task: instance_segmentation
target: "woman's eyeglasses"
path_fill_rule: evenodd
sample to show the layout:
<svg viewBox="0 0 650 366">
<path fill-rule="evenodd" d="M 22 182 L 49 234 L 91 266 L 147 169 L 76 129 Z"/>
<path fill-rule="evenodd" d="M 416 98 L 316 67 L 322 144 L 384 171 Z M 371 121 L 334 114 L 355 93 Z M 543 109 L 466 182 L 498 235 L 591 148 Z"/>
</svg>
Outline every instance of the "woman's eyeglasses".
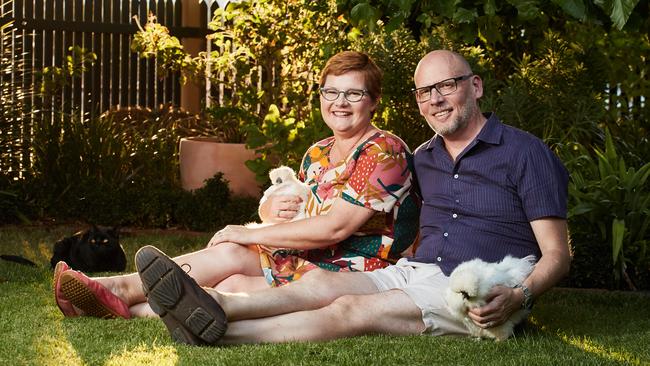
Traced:
<svg viewBox="0 0 650 366">
<path fill-rule="evenodd" d="M 341 91 L 335 88 L 320 88 L 319 90 L 321 95 L 325 100 L 330 101 L 334 101 L 338 99 L 341 94 L 343 94 L 346 100 L 350 102 L 358 102 L 365 96 L 363 95 L 368 95 L 368 91 L 360 89 L 350 89 L 343 91 Z"/>
</svg>

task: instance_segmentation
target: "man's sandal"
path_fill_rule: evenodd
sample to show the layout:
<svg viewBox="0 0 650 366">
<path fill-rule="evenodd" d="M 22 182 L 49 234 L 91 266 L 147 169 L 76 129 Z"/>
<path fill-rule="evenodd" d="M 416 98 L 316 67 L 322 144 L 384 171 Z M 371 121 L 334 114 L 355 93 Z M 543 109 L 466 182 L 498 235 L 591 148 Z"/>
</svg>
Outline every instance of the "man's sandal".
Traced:
<svg viewBox="0 0 650 366">
<path fill-rule="evenodd" d="M 170 333 L 173 340 L 180 343 L 195 345 L 214 344 L 225 334 L 227 327 L 226 315 L 220 305 L 191 278 L 185 271 L 166 255 L 152 246 L 145 246 L 138 251 L 135 256 L 136 266 L 142 282 L 144 290 L 153 311 L 160 316 Z"/>
</svg>

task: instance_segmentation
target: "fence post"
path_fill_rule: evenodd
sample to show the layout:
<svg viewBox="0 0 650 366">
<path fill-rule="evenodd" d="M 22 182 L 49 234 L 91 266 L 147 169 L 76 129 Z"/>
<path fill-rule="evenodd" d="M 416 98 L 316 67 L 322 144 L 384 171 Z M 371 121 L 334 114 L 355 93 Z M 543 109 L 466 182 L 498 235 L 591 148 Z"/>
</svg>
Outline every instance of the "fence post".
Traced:
<svg viewBox="0 0 650 366">
<path fill-rule="evenodd" d="M 201 109 L 202 92 L 199 86 L 193 83 L 187 83 L 181 85 L 180 107 L 192 113 L 199 113 Z M 201 16 L 201 5 L 199 1 L 182 1 L 182 27 L 202 27 Z M 206 40 L 197 38 L 182 38 L 181 42 L 185 50 L 190 54 L 195 55 L 204 49 Z"/>
</svg>

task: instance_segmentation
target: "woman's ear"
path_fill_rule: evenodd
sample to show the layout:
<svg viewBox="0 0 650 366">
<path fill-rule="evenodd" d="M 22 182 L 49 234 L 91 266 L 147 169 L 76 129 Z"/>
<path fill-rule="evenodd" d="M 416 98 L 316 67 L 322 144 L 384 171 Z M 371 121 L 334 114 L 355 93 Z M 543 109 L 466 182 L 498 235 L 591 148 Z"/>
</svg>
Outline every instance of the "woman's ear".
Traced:
<svg viewBox="0 0 650 366">
<path fill-rule="evenodd" d="M 381 95 L 380 95 L 376 98 L 374 98 L 373 103 L 373 104 L 370 109 L 370 113 L 371 117 L 374 116 L 375 111 L 376 111 L 381 100 Z"/>
</svg>

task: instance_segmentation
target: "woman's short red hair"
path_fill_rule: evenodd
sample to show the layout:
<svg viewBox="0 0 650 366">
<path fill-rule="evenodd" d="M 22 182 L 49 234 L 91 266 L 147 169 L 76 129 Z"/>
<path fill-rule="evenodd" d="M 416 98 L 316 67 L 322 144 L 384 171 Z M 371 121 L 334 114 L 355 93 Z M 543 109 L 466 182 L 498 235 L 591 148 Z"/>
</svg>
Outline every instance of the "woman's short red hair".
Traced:
<svg viewBox="0 0 650 366">
<path fill-rule="evenodd" d="M 365 87 L 372 98 L 376 101 L 381 95 L 382 80 L 383 74 L 381 70 L 367 54 L 355 51 L 343 51 L 331 57 L 327 62 L 321 74 L 320 85 L 323 86 L 329 74 L 337 76 L 353 71 L 359 72 L 363 75 L 365 82 Z"/>
</svg>

